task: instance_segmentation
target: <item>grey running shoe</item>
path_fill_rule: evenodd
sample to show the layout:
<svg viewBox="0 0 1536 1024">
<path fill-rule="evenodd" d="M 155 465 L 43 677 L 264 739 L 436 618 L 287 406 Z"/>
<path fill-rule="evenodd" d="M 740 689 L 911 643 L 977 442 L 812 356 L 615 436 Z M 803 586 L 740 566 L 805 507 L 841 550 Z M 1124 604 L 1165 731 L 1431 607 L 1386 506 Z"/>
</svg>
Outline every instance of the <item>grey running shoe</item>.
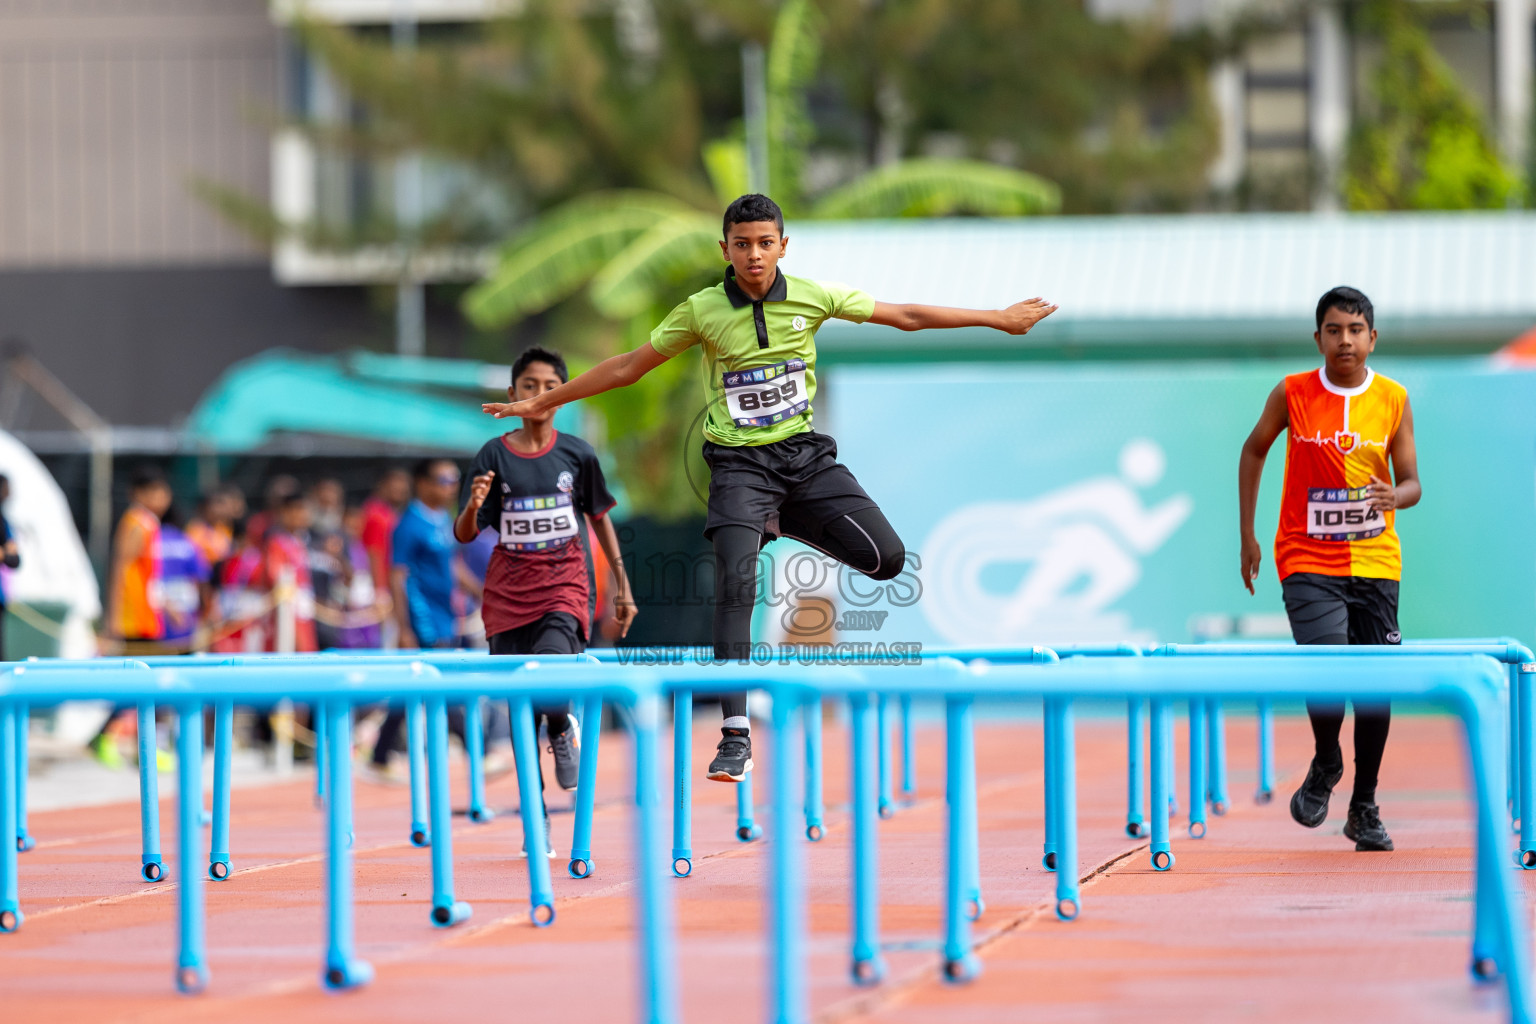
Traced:
<svg viewBox="0 0 1536 1024">
<path fill-rule="evenodd" d="M 556 780 L 561 789 L 568 791 L 575 790 L 578 784 L 580 760 L 579 726 L 575 716 L 571 715 L 568 719 L 569 723 L 564 731 L 549 736 L 549 749 L 553 756 Z"/>
<path fill-rule="evenodd" d="M 1378 805 L 1372 803 L 1351 804 L 1343 831 L 1345 837 L 1355 842 L 1357 852 L 1389 852 L 1394 850 L 1393 841 L 1380 821 Z"/>
<path fill-rule="evenodd" d="M 1316 828 L 1326 820 L 1330 795 L 1333 789 L 1342 778 L 1343 770 L 1342 763 L 1336 766 L 1323 766 L 1314 756 L 1305 780 L 1291 799 L 1290 808 L 1293 819 L 1305 827 Z"/>
</svg>

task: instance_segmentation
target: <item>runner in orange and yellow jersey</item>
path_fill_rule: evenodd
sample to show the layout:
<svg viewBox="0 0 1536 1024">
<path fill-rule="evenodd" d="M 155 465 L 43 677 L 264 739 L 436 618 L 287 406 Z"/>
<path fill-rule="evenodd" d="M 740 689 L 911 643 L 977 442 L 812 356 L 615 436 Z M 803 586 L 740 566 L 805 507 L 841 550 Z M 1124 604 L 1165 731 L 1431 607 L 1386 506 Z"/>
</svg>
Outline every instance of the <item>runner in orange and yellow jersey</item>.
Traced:
<svg viewBox="0 0 1536 1024">
<path fill-rule="evenodd" d="M 1266 454 L 1282 431 L 1287 435 L 1286 462 L 1275 558 L 1294 639 L 1299 644 L 1396 644 L 1402 641 L 1397 622 L 1401 553 L 1394 513 L 1420 500 L 1411 409 L 1405 388 L 1365 365 L 1377 339 L 1370 299 L 1354 288 L 1340 287 L 1327 292 L 1318 303 L 1316 341 L 1325 365 L 1314 371 L 1289 375 L 1271 393 L 1257 424 L 1242 448 L 1239 475 L 1242 580 L 1252 594 L 1262 552 L 1254 531 L 1255 507 Z M 1380 819 L 1375 790 L 1390 723 L 1390 707 L 1355 705 L 1355 780 L 1344 833 L 1360 851 L 1390 851 L 1394 846 Z M 1330 794 L 1344 772 L 1339 738 L 1344 715 L 1343 703 L 1307 702 L 1316 748 L 1307 777 L 1290 802 L 1293 819 L 1313 829 L 1326 819 Z"/>
</svg>

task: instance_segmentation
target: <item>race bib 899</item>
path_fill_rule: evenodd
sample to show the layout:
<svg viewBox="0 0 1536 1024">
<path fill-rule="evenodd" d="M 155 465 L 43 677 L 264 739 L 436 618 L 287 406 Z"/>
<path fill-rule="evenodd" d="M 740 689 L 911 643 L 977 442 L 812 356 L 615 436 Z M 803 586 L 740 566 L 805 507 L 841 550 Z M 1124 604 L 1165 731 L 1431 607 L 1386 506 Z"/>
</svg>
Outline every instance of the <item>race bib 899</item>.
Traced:
<svg viewBox="0 0 1536 1024">
<path fill-rule="evenodd" d="M 1369 499 L 1369 488 L 1309 488 L 1307 494 L 1307 535 L 1313 539 L 1327 541 L 1352 541 L 1368 539 L 1379 535 L 1385 530 L 1385 520 L 1381 511 L 1371 506 Z"/>
<path fill-rule="evenodd" d="M 770 426 L 805 411 L 809 405 L 806 387 L 806 362 L 799 358 L 773 365 L 723 373 L 722 382 L 728 413 L 737 426 Z"/>
<path fill-rule="evenodd" d="M 504 502 L 500 523 L 500 543 L 506 548 L 516 551 L 531 551 L 544 550 L 564 545 L 578 534 L 578 520 L 570 495 L 561 493 L 547 496 L 512 498 Z"/>
</svg>

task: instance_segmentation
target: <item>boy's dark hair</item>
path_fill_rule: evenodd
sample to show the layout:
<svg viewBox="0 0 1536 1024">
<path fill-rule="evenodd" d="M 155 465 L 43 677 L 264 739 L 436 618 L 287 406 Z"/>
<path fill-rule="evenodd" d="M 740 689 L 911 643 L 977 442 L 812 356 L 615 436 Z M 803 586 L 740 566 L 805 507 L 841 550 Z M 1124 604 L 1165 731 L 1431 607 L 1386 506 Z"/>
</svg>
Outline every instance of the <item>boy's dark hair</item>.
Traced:
<svg viewBox="0 0 1536 1024">
<path fill-rule="evenodd" d="M 530 364 L 536 362 L 544 362 L 553 368 L 563 383 L 568 382 L 569 378 L 566 364 L 560 353 L 538 346 L 531 346 L 523 351 L 512 364 L 511 373 L 511 383 L 515 386 L 517 379 Z"/>
<path fill-rule="evenodd" d="M 130 492 L 139 492 L 157 486 L 168 486 L 165 474 L 158 466 L 151 464 L 137 466 L 130 477 Z"/>
<path fill-rule="evenodd" d="M 773 221 L 782 236 L 784 228 L 784 220 L 782 211 L 778 204 L 768 197 L 760 194 L 747 194 L 738 198 L 727 207 L 723 218 L 722 237 L 728 239 L 730 227 L 734 224 Z"/>
<path fill-rule="evenodd" d="M 1316 311 L 1316 323 L 1319 331 L 1327 311 L 1335 308 L 1345 313 L 1363 315 L 1369 329 L 1374 330 L 1374 313 L 1372 303 L 1366 295 L 1358 290 L 1347 286 L 1339 286 L 1330 290 L 1320 298 Z"/>
<path fill-rule="evenodd" d="M 457 464 L 452 460 L 445 457 L 428 457 L 417 462 L 413 468 L 412 473 L 413 482 L 419 482 L 432 478 L 436 467 L 444 465 L 453 465 L 456 469 Z"/>
</svg>

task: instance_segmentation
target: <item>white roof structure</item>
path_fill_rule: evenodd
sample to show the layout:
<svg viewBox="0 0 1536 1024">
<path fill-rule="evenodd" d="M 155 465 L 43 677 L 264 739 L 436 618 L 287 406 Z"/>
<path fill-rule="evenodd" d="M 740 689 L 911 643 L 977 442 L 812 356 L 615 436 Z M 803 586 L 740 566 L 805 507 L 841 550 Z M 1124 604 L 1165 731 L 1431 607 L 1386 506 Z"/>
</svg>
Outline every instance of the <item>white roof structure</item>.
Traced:
<svg viewBox="0 0 1536 1024">
<path fill-rule="evenodd" d="M 1060 304 L 1060 310 L 1024 339 L 975 335 L 969 341 L 991 347 L 1086 345 L 1220 344 L 1240 349 L 1246 344 L 1310 338 L 1317 299 L 1330 287 L 1347 283 L 1371 297 L 1383 338 L 1451 349 L 1462 344 L 1487 349 L 1536 323 L 1536 212 L 1482 213 L 1207 215 L 914 220 L 871 222 L 791 223 L 786 270 L 791 274 L 841 282 L 862 288 L 882 300 L 990 308 L 1038 295 Z M 935 339 L 902 343 L 890 329 L 855 328 L 833 321 L 822 331 L 829 349 L 933 347 Z"/>
</svg>

